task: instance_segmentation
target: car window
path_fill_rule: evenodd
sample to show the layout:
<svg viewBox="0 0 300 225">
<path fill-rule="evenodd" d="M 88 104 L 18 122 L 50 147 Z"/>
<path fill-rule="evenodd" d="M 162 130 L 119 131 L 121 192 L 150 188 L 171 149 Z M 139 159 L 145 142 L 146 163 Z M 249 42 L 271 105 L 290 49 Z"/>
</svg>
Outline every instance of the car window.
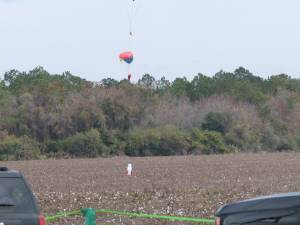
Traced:
<svg viewBox="0 0 300 225">
<path fill-rule="evenodd" d="M 8 212 L 6 213 L 13 212 L 34 212 L 34 204 L 31 193 L 30 192 L 24 182 L 21 178 L 0 178 L 0 213 L 3 212 Z"/>
</svg>

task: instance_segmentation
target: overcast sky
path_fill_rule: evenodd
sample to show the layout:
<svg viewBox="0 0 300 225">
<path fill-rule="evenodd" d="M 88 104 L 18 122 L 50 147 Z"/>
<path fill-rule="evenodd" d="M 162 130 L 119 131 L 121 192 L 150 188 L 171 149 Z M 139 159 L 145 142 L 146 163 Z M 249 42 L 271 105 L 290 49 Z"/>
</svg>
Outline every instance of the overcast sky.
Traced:
<svg viewBox="0 0 300 225">
<path fill-rule="evenodd" d="M 13 68 L 23 71 L 32 69 L 39 64 L 52 73 L 61 73 L 66 70 L 92 81 L 100 80 L 105 77 L 112 77 L 116 79 L 122 79 L 127 77 L 127 66 L 118 60 L 119 53 L 130 49 L 136 54 L 131 70 L 135 81 L 144 73 L 150 73 L 157 78 L 164 76 L 171 80 L 179 76 L 185 76 L 190 79 L 199 72 L 209 75 L 214 75 L 218 70 L 232 71 L 239 66 L 244 66 L 254 73 L 263 77 L 274 74 L 286 73 L 294 77 L 300 78 L 300 0 L 139 0 L 135 0 L 136 14 L 133 28 L 134 39 L 130 44 L 128 39 L 129 25 L 128 15 L 132 4 L 132 0 L 0 0 L 0 74 Z"/>
</svg>

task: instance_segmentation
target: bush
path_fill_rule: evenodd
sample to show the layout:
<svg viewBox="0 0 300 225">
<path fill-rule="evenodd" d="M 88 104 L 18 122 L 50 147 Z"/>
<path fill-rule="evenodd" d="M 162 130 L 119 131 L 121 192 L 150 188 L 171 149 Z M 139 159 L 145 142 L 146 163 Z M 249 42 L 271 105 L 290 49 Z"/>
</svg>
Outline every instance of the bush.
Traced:
<svg viewBox="0 0 300 225">
<path fill-rule="evenodd" d="M 300 145 L 300 140 L 298 136 L 286 135 L 278 134 L 274 133 L 273 129 L 270 127 L 269 126 L 267 130 L 266 128 L 264 135 L 261 137 L 261 141 L 263 148 L 263 149 L 271 151 L 280 151 L 297 150 Z"/>
<path fill-rule="evenodd" d="M 0 146 L 0 160 L 21 160 L 34 159 L 38 159 L 40 155 L 40 144 L 26 136 L 23 136 L 19 138 L 14 136 L 7 136 L 1 141 Z"/>
<path fill-rule="evenodd" d="M 167 127 L 156 128 L 144 130 L 140 129 L 136 129 L 132 131 L 128 134 L 128 142 L 125 153 L 130 156 L 157 156 L 180 155 L 184 155 L 188 153 L 191 148 L 191 144 L 189 141 L 189 135 L 181 129 L 171 126 L 165 126 Z"/>
<path fill-rule="evenodd" d="M 225 142 L 227 145 L 231 145 L 236 147 L 237 148 L 242 151 L 252 151 L 261 150 L 259 133 L 255 133 L 255 130 L 251 127 L 248 126 L 250 125 L 240 124 L 236 124 L 225 136 Z"/>
<path fill-rule="evenodd" d="M 219 132 L 224 133 L 230 128 L 232 121 L 232 119 L 229 113 L 223 113 L 213 112 L 209 112 L 205 117 L 203 122 L 202 125 L 202 129 L 208 131 L 215 131 Z"/>
<path fill-rule="evenodd" d="M 63 151 L 71 155 L 71 156 L 82 157 L 96 157 L 100 154 L 102 154 L 102 149 L 103 151 L 104 146 L 102 142 L 100 132 L 96 129 L 95 129 L 88 130 L 90 131 L 75 134 L 75 135 L 68 138 L 62 141 L 62 145 Z"/>
<path fill-rule="evenodd" d="M 61 141 L 51 140 L 49 140 L 45 142 L 45 152 L 46 154 L 57 153 L 60 151 L 62 151 Z"/>
<path fill-rule="evenodd" d="M 127 138 L 125 134 L 117 130 L 112 130 L 114 131 L 107 132 L 103 132 L 104 134 L 102 139 L 103 139 L 105 144 L 107 147 L 104 151 L 103 155 L 124 155 L 127 143 Z"/>
<path fill-rule="evenodd" d="M 44 146 L 44 153 L 47 157 L 52 158 L 63 158 L 69 155 L 65 152 L 64 153 L 63 144 L 64 140 L 46 140 Z"/>
<path fill-rule="evenodd" d="M 224 144 L 224 139 L 221 133 L 214 131 L 202 131 L 199 129 L 194 129 L 192 135 L 193 141 L 193 145 L 194 149 L 199 149 L 202 153 L 207 154 L 219 154 L 228 153 L 232 151 L 232 149 Z"/>
</svg>

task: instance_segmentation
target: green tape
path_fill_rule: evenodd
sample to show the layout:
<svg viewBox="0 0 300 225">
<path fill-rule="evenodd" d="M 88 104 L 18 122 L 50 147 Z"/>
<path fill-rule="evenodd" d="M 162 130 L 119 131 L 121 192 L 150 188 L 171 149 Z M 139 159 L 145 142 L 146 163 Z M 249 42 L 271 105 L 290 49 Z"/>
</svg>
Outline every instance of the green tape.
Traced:
<svg viewBox="0 0 300 225">
<path fill-rule="evenodd" d="M 140 218 L 151 219 L 156 219 L 173 221 L 190 222 L 194 223 L 198 223 L 213 224 L 215 223 L 214 219 L 199 218 L 187 217 L 170 216 L 154 214 L 136 213 L 129 212 L 123 211 L 105 210 L 96 210 L 96 213 L 104 213 L 116 215 L 120 215 L 124 216 Z"/>
</svg>

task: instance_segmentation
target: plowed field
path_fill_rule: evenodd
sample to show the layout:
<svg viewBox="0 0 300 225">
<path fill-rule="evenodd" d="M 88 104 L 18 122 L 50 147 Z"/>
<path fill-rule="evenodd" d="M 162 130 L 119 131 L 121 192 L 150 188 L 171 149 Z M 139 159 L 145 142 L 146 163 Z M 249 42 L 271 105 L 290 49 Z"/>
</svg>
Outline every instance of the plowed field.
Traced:
<svg viewBox="0 0 300 225">
<path fill-rule="evenodd" d="M 114 158 L 55 160 L 48 160 L 13 162 L 1 162 L 10 168 L 22 171 L 31 185 L 41 209 L 44 214 L 54 214 L 59 211 L 76 209 L 83 207 L 92 207 L 100 209 L 122 210 L 173 215 L 196 216 L 212 216 L 218 207 L 226 203 L 258 196 L 282 192 L 300 191 L 300 154 L 294 153 L 278 153 L 274 154 L 244 154 L 217 156 L 160 157 L 142 158 Z M 98 215 L 103 217 L 98 220 L 98 224 L 177 224 L 172 222 L 153 221 L 137 219 L 129 219 L 104 215 Z M 49 224 L 57 225 L 84 224 L 82 219 L 65 219 Z M 134 167 L 132 178 L 125 176 L 127 163 L 132 163 Z"/>
</svg>

